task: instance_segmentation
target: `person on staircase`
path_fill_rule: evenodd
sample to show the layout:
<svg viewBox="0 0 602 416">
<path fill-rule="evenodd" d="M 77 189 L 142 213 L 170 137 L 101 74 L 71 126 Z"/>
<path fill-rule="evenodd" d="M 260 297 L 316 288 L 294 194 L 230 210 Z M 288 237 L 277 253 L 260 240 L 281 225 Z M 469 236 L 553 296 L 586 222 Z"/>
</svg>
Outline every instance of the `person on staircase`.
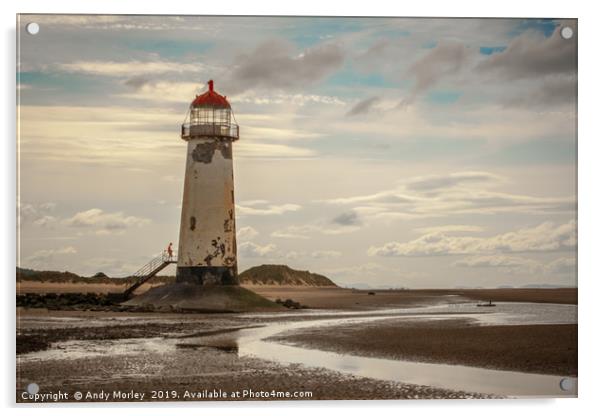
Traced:
<svg viewBox="0 0 602 416">
<path fill-rule="evenodd" d="M 173 259 L 173 255 L 172 242 L 170 242 L 167 248 L 168 260 L 168 261 L 172 261 Z"/>
</svg>

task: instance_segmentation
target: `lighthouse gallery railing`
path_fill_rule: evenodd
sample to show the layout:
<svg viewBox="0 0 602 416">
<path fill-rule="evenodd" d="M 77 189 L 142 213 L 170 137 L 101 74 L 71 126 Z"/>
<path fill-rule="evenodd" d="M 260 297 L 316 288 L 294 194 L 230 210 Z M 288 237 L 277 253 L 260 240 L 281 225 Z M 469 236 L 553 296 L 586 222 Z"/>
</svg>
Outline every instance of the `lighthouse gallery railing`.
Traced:
<svg viewBox="0 0 602 416">
<path fill-rule="evenodd" d="M 236 124 L 215 124 L 211 123 L 205 124 L 194 124 L 186 123 L 182 125 L 181 136 L 185 139 L 197 136 L 210 136 L 230 138 L 236 140 L 239 138 L 239 126 Z"/>
</svg>

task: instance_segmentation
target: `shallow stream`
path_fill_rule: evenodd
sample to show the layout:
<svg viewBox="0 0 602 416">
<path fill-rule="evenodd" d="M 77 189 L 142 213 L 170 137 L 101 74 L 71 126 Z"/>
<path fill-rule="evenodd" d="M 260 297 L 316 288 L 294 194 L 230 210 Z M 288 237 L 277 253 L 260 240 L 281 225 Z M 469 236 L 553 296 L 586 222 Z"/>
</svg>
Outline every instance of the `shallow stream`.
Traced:
<svg viewBox="0 0 602 416">
<path fill-rule="evenodd" d="M 266 314 L 251 314 L 238 316 L 253 322 L 263 319 L 266 325 L 214 336 L 175 338 L 145 338 L 95 341 L 70 341 L 53 344 L 51 349 L 19 356 L 21 362 L 56 359 L 61 360 L 106 355 L 149 353 L 172 353 L 184 345 L 207 345 L 209 340 L 215 345 L 226 344 L 235 346 L 230 349 L 242 357 L 254 357 L 283 364 L 295 364 L 323 368 L 357 376 L 478 393 L 482 393 L 513 397 L 575 397 L 577 393 L 577 378 L 507 371 L 503 371 L 457 365 L 425 363 L 342 354 L 277 343 L 266 339 L 284 332 L 311 327 L 335 326 L 353 323 L 357 325 L 387 319 L 437 320 L 465 318 L 474 320 L 478 325 L 565 324 L 577 322 L 577 307 L 573 305 L 522 303 L 500 303 L 494 308 L 477 307 L 473 304 L 449 304 L 426 307 L 353 312 L 331 311 L 308 311 Z M 78 325 L 77 321 L 64 321 L 65 326 Z M 287 317 L 296 318 L 291 320 L 281 319 Z"/>
</svg>

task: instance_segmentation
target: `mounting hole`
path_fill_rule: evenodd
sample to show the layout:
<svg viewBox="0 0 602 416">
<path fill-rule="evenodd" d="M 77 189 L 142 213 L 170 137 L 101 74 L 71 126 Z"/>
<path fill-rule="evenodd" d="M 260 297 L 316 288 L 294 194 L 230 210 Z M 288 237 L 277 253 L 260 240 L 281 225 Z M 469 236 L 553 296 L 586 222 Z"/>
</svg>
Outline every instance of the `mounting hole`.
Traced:
<svg viewBox="0 0 602 416">
<path fill-rule="evenodd" d="M 40 25 L 34 22 L 31 22 L 26 25 L 26 31 L 31 35 L 35 35 L 39 33 L 40 29 Z"/>
<path fill-rule="evenodd" d="M 36 383 L 30 383 L 27 387 L 27 391 L 28 393 L 33 395 L 38 393 L 39 391 L 39 385 Z"/>
<path fill-rule="evenodd" d="M 571 379 L 567 378 L 566 378 L 561 379 L 559 386 L 560 385 L 561 390 L 565 391 L 569 391 L 573 390 L 574 386 L 574 383 Z"/>
<path fill-rule="evenodd" d="M 562 38 L 567 40 L 572 38 L 574 33 L 572 28 L 568 26 L 566 26 L 562 28 L 560 32 Z"/>
</svg>

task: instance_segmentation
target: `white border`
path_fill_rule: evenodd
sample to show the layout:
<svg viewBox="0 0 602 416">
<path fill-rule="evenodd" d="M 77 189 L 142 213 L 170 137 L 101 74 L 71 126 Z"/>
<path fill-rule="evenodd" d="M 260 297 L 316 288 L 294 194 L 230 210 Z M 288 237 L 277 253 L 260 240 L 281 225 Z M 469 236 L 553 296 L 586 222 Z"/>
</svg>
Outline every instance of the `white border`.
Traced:
<svg viewBox="0 0 602 416">
<path fill-rule="evenodd" d="M 2 61 L 3 111 L 2 172 L 4 201 L 1 205 L 3 238 L 0 252 L 3 275 L 2 311 L 4 320 L 2 380 L 0 391 L 3 406 L 11 407 L 8 414 L 33 412 L 31 407 L 14 408 L 14 338 L 15 186 L 15 17 L 15 13 L 106 13 L 155 14 L 252 14 L 379 16 L 446 16 L 497 17 L 564 17 L 579 18 L 579 300 L 579 324 L 580 332 L 579 355 L 579 399 L 496 401 L 315 402 L 295 403 L 180 404 L 176 410 L 167 406 L 139 407 L 118 405 L 85 407 L 87 414 L 125 413 L 163 416 L 172 413 L 193 413 L 263 415 L 267 413 L 289 414 L 328 413 L 339 410 L 351 415 L 364 414 L 374 408 L 381 414 L 411 413 L 456 415 L 480 414 L 497 415 L 528 412 L 565 416 L 600 408 L 599 377 L 601 372 L 599 355 L 602 350 L 599 331 L 600 325 L 601 272 L 599 259 L 602 208 L 600 179 L 602 175 L 599 159 L 602 154 L 601 138 L 597 131 L 600 109 L 600 89 L 599 16 L 595 8 L 595 2 L 551 1 L 500 0 L 496 3 L 468 0 L 399 2 L 376 0 L 353 4 L 348 1 L 305 0 L 301 2 L 231 0 L 227 2 L 197 2 L 174 0 L 153 3 L 116 0 L 91 1 L 59 0 L 47 1 L 20 0 L 18 4 L 2 1 L 2 19 L 4 36 Z M 41 410 L 48 415 L 82 414 L 82 407 L 51 407 Z"/>
</svg>

